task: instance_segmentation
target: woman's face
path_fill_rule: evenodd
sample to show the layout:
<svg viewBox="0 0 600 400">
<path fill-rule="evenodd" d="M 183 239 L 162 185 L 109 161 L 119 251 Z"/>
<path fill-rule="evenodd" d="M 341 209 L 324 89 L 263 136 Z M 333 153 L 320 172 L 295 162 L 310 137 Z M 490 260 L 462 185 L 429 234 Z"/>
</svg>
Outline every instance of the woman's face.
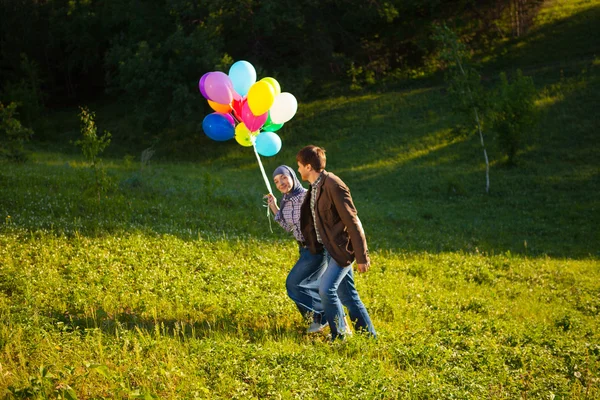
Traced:
<svg viewBox="0 0 600 400">
<path fill-rule="evenodd" d="M 276 186 L 276 187 L 281 193 L 285 194 L 289 192 L 292 188 L 293 187 L 293 183 L 292 179 L 288 176 L 283 174 L 279 174 L 274 177 L 274 182 Z"/>
</svg>

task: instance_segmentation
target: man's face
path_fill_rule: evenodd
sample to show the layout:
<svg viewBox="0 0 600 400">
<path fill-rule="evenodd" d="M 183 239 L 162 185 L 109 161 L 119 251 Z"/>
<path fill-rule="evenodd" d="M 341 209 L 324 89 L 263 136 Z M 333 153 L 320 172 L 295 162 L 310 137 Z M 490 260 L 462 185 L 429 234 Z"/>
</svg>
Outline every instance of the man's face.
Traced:
<svg viewBox="0 0 600 400">
<path fill-rule="evenodd" d="M 308 181 L 308 178 L 309 172 L 311 168 L 310 164 L 308 165 L 304 165 L 298 161 L 298 171 L 301 176 L 302 180 L 307 181 Z"/>
</svg>

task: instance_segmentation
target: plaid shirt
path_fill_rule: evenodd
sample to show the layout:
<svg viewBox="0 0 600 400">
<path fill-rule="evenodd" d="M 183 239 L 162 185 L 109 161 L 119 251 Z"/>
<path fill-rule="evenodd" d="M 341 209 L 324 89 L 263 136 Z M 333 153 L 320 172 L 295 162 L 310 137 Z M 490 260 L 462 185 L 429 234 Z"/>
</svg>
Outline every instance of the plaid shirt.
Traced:
<svg viewBox="0 0 600 400">
<path fill-rule="evenodd" d="M 319 232 L 317 228 L 316 221 L 316 219 L 315 208 L 318 188 L 323 176 L 322 172 L 314 183 L 310 184 L 312 188 L 311 193 L 310 205 L 313 218 L 316 235 L 317 239 L 318 242 L 322 244 L 323 243 Z"/>
<path fill-rule="evenodd" d="M 300 225 L 300 214 L 301 206 L 305 197 L 307 190 L 303 189 L 298 195 L 289 197 L 284 195 L 281 202 L 280 209 L 273 219 L 280 224 L 285 230 L 292 233 L 297 241 L 304 242 L 304 238 L 301 232 Z"/>
</svg>

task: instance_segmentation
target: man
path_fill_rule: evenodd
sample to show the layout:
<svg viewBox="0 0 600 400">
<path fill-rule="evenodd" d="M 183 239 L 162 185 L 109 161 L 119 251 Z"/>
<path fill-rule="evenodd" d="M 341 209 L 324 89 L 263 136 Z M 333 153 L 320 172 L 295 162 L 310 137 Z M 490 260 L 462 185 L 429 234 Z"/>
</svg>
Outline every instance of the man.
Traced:
<svg viewBox="0 0 600 400">
<path fill-rule="evenodd" d="M 358 272 L 367 272 L 370 266 L 370 262 L 365 235 L 349 190 L 343 181 L 335 175 L 325 171 L 326 161 L 325 150 L 316 146 L 311 145 L 303 148 L 297 153 L 298 170 L 303 180 L 310 182 L 310 187 L 301 207 L 300 226 L 307 245 L 313 255 L 324 251 L 327 267 L 321 278 L 319 289 L 326 319 L 329 324 L 333 340 L 351 333 L 346 323 L 343 305 L 348 308 L 350 318 L 354 323 L 357 330 L 363 329 L 375 336 L 375 331 L 369 315 L 356 290 L 352 265 L 356 259 Z"/>
</svg>

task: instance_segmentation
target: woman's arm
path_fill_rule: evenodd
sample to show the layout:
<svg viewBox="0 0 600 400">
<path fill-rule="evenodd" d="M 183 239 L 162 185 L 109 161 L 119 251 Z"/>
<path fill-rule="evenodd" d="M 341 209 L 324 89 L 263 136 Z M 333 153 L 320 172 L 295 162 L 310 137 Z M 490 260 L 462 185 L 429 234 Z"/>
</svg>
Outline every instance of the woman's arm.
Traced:
<svg viewBox="0 0 600 400">
<path fill-rule="evenodd" d="M 284 229 L 289 232 L 292 231 L 293 226 L 289 224 L 282 218 L 281 212 L 277 204 L 277 200 L 272 194 L 268 194 L 263 197 L 267 198 L 268 206 L 271 211 L 274 215 L 274 220 Z"/>
</svg>

